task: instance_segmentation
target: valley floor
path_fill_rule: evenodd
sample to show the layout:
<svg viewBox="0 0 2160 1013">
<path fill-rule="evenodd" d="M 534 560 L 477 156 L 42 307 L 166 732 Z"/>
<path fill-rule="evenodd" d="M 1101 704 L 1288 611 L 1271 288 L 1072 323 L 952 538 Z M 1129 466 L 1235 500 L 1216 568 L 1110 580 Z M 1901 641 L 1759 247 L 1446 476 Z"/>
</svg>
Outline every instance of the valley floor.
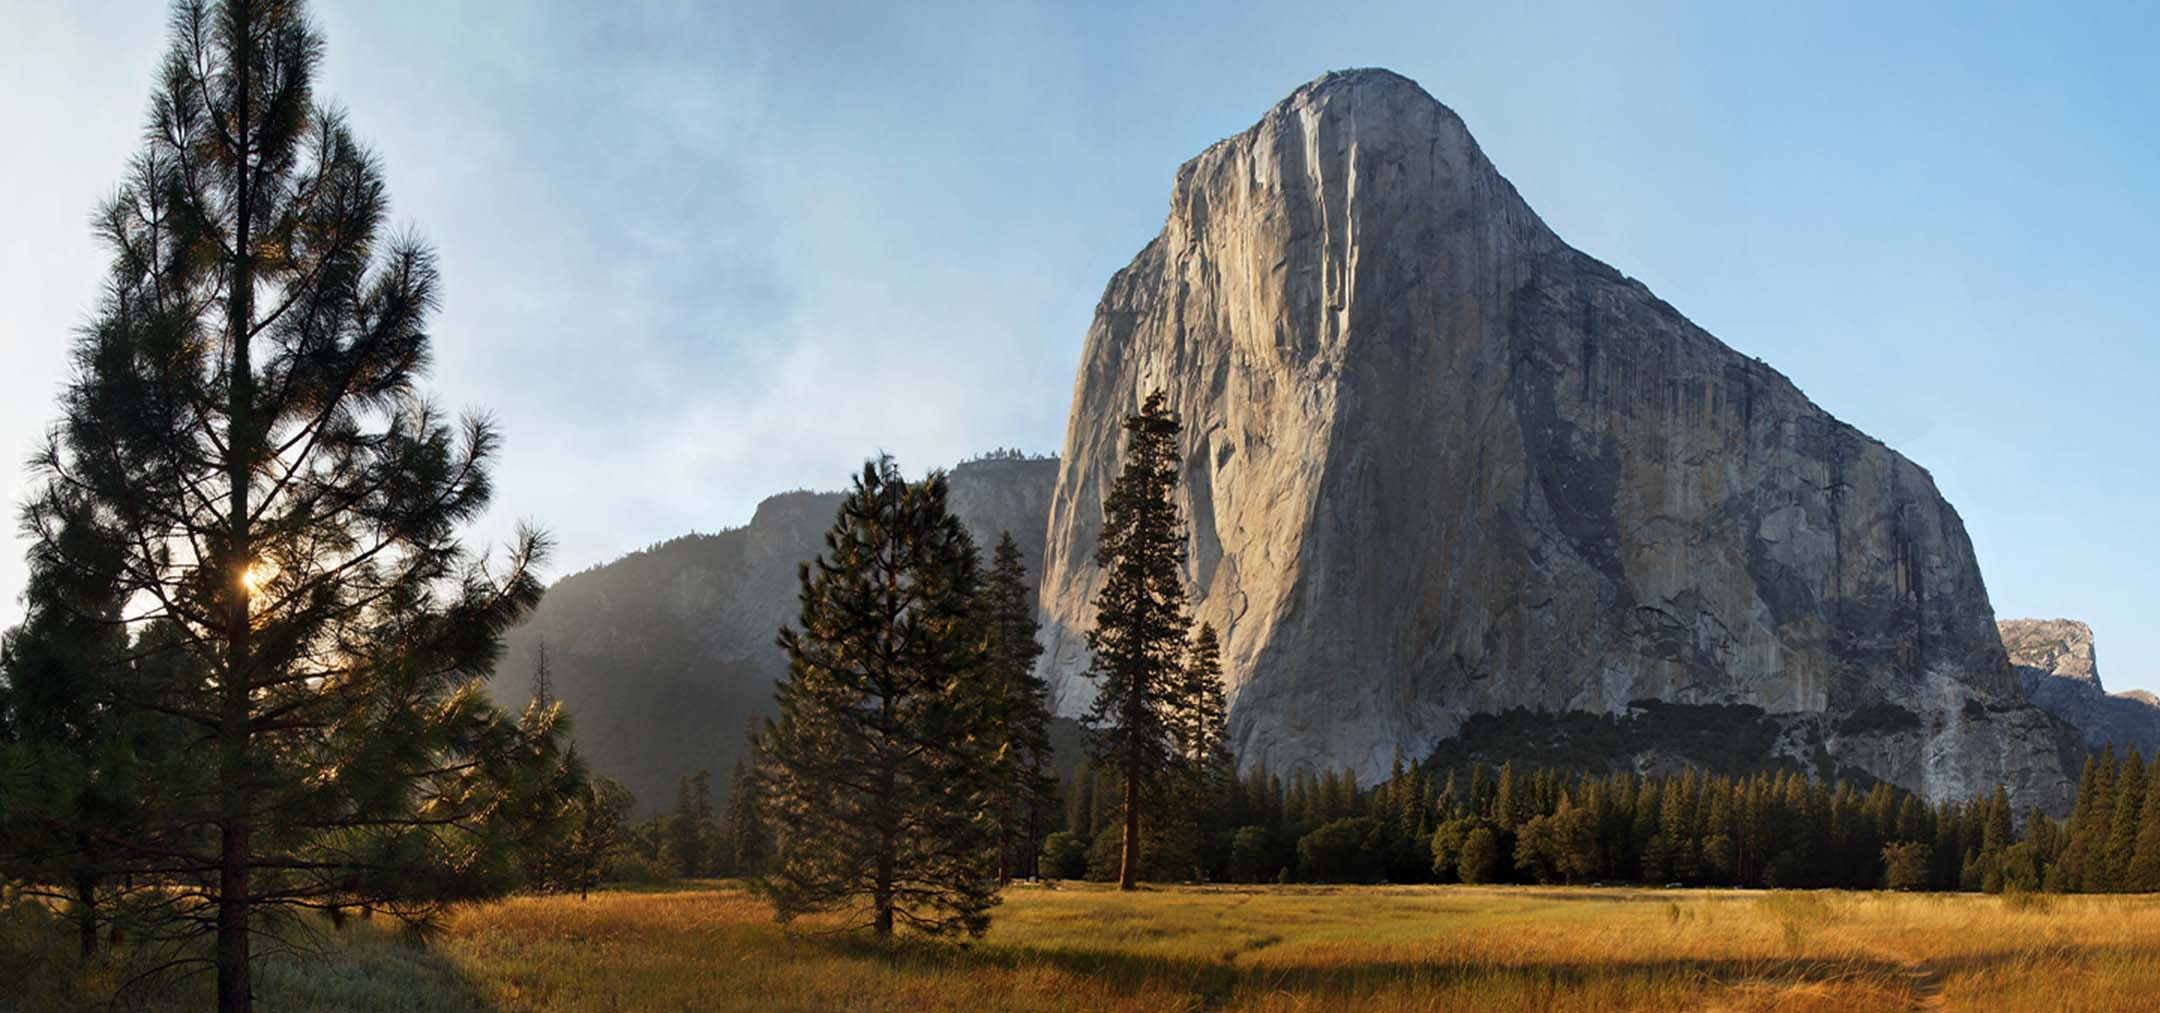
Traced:
<svg viewBox="0 0 2160 1013">
<path fill-rule="evenodd" d="M 1165 887 L 1127 895 L 1096 885 L 1013 888 L 985 940 L 966 946 L 915 941 L 884 949 L 852 934 L 782 933 L 765 906 L 730 882 L 577 897 L 522 897 L 460 910 L 431 946 L 412 946 L 363 925 L 331 935 L 312 953 L 280 957 L 264 971 L 260 1008 L 342 1010 L 1142 1010 L 1221 1009 L 1283 1010 L 1942 1009 L 2037 1010 L 2151 1009 L 2160 1004 L 2160 896 L 2033 897 L 1522 887 Z M 189 1009 L 202 998 L 183 986 L 159 994 Z"/>
</svg>

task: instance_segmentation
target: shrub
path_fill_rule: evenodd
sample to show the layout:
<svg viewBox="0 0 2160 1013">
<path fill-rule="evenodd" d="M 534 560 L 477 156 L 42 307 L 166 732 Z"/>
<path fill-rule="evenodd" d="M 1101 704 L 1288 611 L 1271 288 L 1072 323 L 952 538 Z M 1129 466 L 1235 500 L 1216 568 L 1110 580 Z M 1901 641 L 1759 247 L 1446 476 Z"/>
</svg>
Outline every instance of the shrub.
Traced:
<svg viewBox="0 0 2160 1013">
<path fill-rule="evenodd" d="M 1286 866 L 1276 840 L 1263 826 L 1246 826 L 1238 829 L 1232 839 L 1229 862 L 1229 876 L 1234 882 L 1263 883 L 1273 877 L 1275 871 Z"/>
<path fill-rule="evenodd" d="M 1335 820 L 1309 833 L 1299 840 L 1297 848 L 1301 877 L 1307 882 L 1373 882 L 1383 875 L 1386 855 L 1379 825 L 1370 818 L 1356 817 Z"/>
<path fill-rule="evenodd" d="M 1457 873 L 1462 882 L 1469 884 L 1484 884 L 1498 881 L 1502 872 L 1502 855 L 1498 835 L 1490 827 L 1480 826 L 1470 831 L 1464 841 L 1457 865 Z"/>
<path fill-rule="evenodd" d="M 1917 841 L 1906 841 L 1886 845 L 1881 853 L 1886 867 L 1885 886 L 1892 890 L 1922 890 L 1929 885 L 1932 848 L 1928 843 Z"/>
<path fill-rule="evenodd" d="M 605 881 L 638 884 L 652 884 L 668 879 L 666 871 L 653 861 L 632 850 L 622 849 L 610 855 L 604 873 Z"/>
<path fill-rule="evenodd" d="M 1079 838 L 1069 832 L 1059 831 L 1047 836 L 1043 841 L 1040 857 L 1040 872 L 1045 879 L 1081 879 L 1088 871 L 1088 849 Z"/>
<path fill-rule="evenodd" d="M 1096 882 L 1110 882 L 1118 880 L 1123 856 L 1122 836 L 1116 826 L 1105 828 L 1095 835 L 1086 852 L 1085 879 Z"/>
<path fill-rule="evenodd" d="M 1477 820 L 1470 818 L 1457 818 L 1442 823 L 1432 836 L 1430 846 L 1432 858 L 1432 874 L 1437 882 L 1451 882 L 1457 879 L 1457 869 L 1463 845 L 1470 833 L 1479 825 Z"/>
</svg>

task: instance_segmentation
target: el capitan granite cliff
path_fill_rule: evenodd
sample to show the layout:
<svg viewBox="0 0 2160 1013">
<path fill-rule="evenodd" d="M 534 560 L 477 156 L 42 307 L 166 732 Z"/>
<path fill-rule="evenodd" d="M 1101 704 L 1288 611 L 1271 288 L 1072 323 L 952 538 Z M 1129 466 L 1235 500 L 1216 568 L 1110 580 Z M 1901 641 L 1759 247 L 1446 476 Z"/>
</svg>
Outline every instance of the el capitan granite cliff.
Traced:
<svg viewBox="0 0 2160 1013">
<path fill-rule="evenodd" d="M 1965 529 L 1924 469 L 1817 407 L 1776 370 L 1723 344 L 1631 279 L 1560 241 L 1495 170 L 1458 117 L 1405 77 L 1371 70 L 1324 75 L 1178 170 L 1165 227 L 1108 285 L 1086 339 L 1049 520 L 1042 593 L 1046 622 L 1043 672 L 1068 715 L 1090 699 L 1083 639 L 1101 577 L 1093 561 L 1103 498 L 1118 467 L 1119 423 L 1151 389 L 1163 388 L 1186 421 L 1183 487 L 1196 615 L 1222 631 L 1233 743 L 1244 765 L 1350 767 L 1367 779 L 1453 735 L 1470 715 L 1517 708 L 1621 714 L 1638 702 L 1759 707 L 1781 731 L 1765 746 L 1824 774 L 1855 769 L 1941 801 L 2008 786 L 2019 805 L 2063 806 L 2070 787 L 2065 729 L 2020 696 Z"/>
</svg>

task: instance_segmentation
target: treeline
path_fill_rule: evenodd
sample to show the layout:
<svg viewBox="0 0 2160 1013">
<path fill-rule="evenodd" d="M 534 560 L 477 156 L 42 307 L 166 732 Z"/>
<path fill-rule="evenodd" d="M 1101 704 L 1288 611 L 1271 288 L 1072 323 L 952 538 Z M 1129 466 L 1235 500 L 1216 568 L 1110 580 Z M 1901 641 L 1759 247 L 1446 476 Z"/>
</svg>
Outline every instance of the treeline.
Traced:
<svg viewBox="0 0 2160 1013">
<path fill-rule="evenodd" d="M 746 761 L 735 764 L 724 798 L 716 808 L 712 774 L 702 769 L 679 780 L 674 806 L 626 828 L 617 845 L 604 859 L 604 872 L 609 881 L 647 883 L 683 878 L 754 877 L 763 873 L 775 850 L 771 830 L 762 820 L 752 769 Z"/>
<path fill-rule="evenodd" d="M 1207 822 L 1200 832 L 1148 838 L 1146 871 L 1152 878 L 1231 882 L 1554 883 L 1614 882 L 1700 886 L 1968 891 L 2145 892 L 2160 890 L 2160 777 L 2135 750 L 2119 761 L 2112 747 L 2087 762 L 2073 813 L 2063 821 L 2031 809 L 2018 819 L 2001 788 L 1987 797 L 1934 805 L 1890 784 L 1818 783 L 1792 771 L 1736 776 L 1691 772 L 1654 777 L 1633 773 L 1590 774 L 1475 764 L 1437 772 L 1397 766 L 1384 782 L 1362 790 L 1348 771 L 1284 778 L 1257 768 L 1199 811 Z M 1118 876 L 1113 778 L 1084 763 L 1063 785 L 1066 825 L 1044 842 L 1045 875 L 1110 881 Z"/>
<path fill-rule="evenodd" d="M 1230 882 L 1556 883 L 1611 882 L 1731 886 L 1937 889 L 1998 888 L 2013 856 L 2012 819 L 2005 796 L 1935 808 L 1890 785 L 1819 784 L 1791 771 L 1736 777 L 1694 772 L 1655 777 L 1632 773 L 1592 774 L 1473 765 L 1437 773 L 1398 764 L 1386 781 L 1362 790 L 1348 771 L 1283 778 L 1261 767 L 1240 779 L 1207 812 L 1220 815 L 1202 836 L 1196 864 L 1206 879 Z M 1104 777 L 1084 767 L 1066 785 L 1068 828 L 1045 848 L 1059 875 L 1105 879 L 1114 876 L 1102 840 Z"/>
</svg>

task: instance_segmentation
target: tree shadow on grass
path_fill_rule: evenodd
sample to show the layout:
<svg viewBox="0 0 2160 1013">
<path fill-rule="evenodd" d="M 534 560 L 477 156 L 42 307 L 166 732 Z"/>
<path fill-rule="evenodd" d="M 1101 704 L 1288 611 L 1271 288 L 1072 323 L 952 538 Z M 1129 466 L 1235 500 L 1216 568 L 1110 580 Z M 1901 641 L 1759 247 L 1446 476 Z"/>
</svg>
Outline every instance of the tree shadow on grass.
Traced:
<svg viewBox="0 0 2160 1013">
<path fill-rule="evenodd" d="M 459 1013 L 497 1009 L 482 983 L 441 948 L 415 933 L 377 927 L 351 925 L 326 931 L 311 945 L 304 941 L 259 961 L 256 972 L 257 1009 L 304 1011 L 354 1011 L 358 1013 Z"/>
<path fill-rule="evenodd" d="M 252 973 L 256 1009 L 305 1012 L 352 1011 L 356 1013 L 464 1013 L 496 1009 L 480 982 L 444 952 L 416 936 L 368 927 L 349 928 L 302 940 L 261 935 Z M 155 1012 L 210 1009 L 215 1004 L 215 980 L 206 945 L 159 946 L 130 942 L 108 947 L 94 960 L 82 963 L 70 953 L 8 953 L 0 965 L 36 986 L 12 991 L 0 987 L 0 1011 L 95 1010 Z"/>
<path fill-rule="evenodd" d="M 904 973 L 979 969 L 1011 972 L 1046 966 L 1086 979 L 1122 996 L 1183 994 L 1199 1009 L 1273 996 L 1302 997 L 1330 1007 L 1354 1005 L 1358 999 L 1385 992 L 1422 995 L 1500 993 L 1562 995 L 1606 988 L 1637 995 L 1667 987 L 1683 993 L 1749 988 L 1773 990 L 1831 987 L 1857 988 L 1877 994 L 1904 994 L 1917 1004 L 1939 993 L 1944 983 L 2003 970 L 2022 971 L 2087 963 L 2152 962 L 2152 951 L 2137 946 L 2052 944 L 1994 949 L 1919 961 L 1892 957 L 1688 958 L 1562 961 L 1450 961 L 1376 960 L 1300 965 L 1241 964 L 1235 952 L 1218 959 L 1156 955 L 1092 947 L 1036 947 L 1021 945 L 961 945 L 920 939 L 881 944 L 865 936 L 837 936 L 816 941 L 834 954 L 874 959 Z"/>
</svg>

